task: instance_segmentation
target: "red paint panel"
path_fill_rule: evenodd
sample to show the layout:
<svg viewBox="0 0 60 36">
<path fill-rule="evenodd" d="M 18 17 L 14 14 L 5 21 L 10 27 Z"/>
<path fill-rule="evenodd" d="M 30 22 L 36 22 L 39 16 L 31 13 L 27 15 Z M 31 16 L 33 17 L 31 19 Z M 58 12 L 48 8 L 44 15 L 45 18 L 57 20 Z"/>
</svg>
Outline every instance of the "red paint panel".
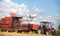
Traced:
<svg viewBox="0 0 60 36">
<path fill-rule="evenodd" d="M 7 17 L 6 20 L 5 24 L 6 23 L 10 25 L 12 24 L 12 18 L 11 17 Z"/>
<path fill-rule="evenodd" d="M 38 30 L 39 26 L 40 25 L 32 24 L 32 29 L 34 30 Z"/>
</svg>

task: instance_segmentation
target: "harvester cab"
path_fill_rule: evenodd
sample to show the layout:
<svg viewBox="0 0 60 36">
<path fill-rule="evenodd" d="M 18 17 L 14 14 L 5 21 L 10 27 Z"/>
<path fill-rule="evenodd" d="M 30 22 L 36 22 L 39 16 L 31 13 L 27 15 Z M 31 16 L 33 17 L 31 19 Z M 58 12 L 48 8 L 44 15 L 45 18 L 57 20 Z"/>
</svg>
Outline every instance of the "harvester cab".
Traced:
<svg viewBox="0 0 60 36">
<path fill-rule="evenodd" d="M 21 22 L 22 17 L 12 17 L 12 24 L 13 28 L 16 24 L 16 27 L 18 23 L 19 25 Z"/>
<path fill-rule="evenodd" d="M 13 23 L 17 22 L 21 22 L 22 17 L 12 17 L 12 19 Z"/>
<path fill-rule="evenodd" d="M 16 29 L 19 25 L 20 27 L 22 17 L 12 17 L 12 25 L 13 31 L 18 30 Z"/>
</svg>

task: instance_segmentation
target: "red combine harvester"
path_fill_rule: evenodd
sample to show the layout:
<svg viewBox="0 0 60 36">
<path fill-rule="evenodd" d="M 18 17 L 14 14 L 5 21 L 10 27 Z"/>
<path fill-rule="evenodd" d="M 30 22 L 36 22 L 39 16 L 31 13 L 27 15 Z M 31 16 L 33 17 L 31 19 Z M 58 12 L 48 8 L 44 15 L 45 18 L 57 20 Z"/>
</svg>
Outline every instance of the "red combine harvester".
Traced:
<svg viewBox="0 0 60 36">
<path fill-rule="evenodd" d="M 0 22 L 0 25 L 1 31 L 8 31 L 6 30 L 11 31 L 16 31 L 20 32 L 24 31 L 28 31 L 32 30 L 37 31 L 39 29 L 39 25 L 33 24 L 21 24 L 22 20 L 21 22 L 22 17 L 5 17 L 7 18 L 2 18 Z"/>
<path fill-rule="evenodd" d="M 28 25 L 21 24 L 21 21 L 22 17 L 5 17 L 7 18 L 2 18 L 0 21 L 0 27 L 2 31 L 6 31 L 6 30 L 10 31 L 14 31 L 19 30 L 17 31 L 21 30 L 19 31 L 24 30 L 28 30 L 28 26 L 27 28 Z"/>
<path fill-rule="evenodd" d="M 2 18 L 0 21 L 0 27 L 1 31 L 7 31 L 8 29 L 9 32 L 14 31 L 22 32 L 23 31 L 31 31 L 32 30 L 37 31 L 39 29 L 39 25 L 33 24 L 27 23 L 29 24 L 22 24 L 22 20 L 21 22 L 22 17 L 18 17 L 14 14 L 11 13 L 11 16 L 9 17 Z"/>
</svg>

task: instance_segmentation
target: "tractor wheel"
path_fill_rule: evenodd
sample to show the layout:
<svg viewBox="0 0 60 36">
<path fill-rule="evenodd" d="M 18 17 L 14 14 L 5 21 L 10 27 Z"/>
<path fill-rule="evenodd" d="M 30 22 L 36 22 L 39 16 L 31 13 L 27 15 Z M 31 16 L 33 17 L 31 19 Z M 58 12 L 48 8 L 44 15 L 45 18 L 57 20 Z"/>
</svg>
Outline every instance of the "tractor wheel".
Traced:
<svg viewBox="0 0 60 36">
<path fill-rule="evenodd" d="M 48 35 L 52 35 L 51 34 L 50 30 L 49 30 L 45 32 L 47 36 Z"/>
<path fill-rule="evenodd" d="M 41 30 L 41 34 L 44 34 L 44 30 L 42 28 Z"/>
<path fill-rule="evenodd" d="M 19 32 L 22 33 L 22 30 L 18 30 L 18 34 Z"/>
<path fill-rule="evenodd" d="M 56 30 L 52 30 L 52 35 L 56 35 Z"/>
<path fill-rule="evenodd" d="M 41 34 L 41 30 L 38 30 L 38 34 Z"/>
</svg>

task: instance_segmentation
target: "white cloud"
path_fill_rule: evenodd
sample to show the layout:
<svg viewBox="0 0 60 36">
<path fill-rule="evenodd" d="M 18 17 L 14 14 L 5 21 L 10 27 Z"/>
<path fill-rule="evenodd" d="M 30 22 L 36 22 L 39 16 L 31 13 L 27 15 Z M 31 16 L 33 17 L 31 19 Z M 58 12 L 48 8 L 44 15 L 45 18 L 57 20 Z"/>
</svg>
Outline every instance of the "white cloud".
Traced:
<svg viewBox="0 0 60 36">
<path fill-rule="evenodd" d="M 41 21 L 51 21 L 51 18 L 53 17 L 49 16 L 38 16 L 37 19 Z"/>
<path fill-rule="evenodd" d="M 55 25 L 53 27 L 56 29 L 58 29 L 58 27 L 60 24 L 59 20 L 60 22 L 60 14 L 56 14 L 52 16 L 52 23 L 53 21 Z"/>
<path fill-rule="evenodd" d="M 25 15 L 29 15 L 30 11 L 28 8 L 25 4 L 21 4 L 19 7 L 17 12 L 20 14 Z M 21 14 L 21 12 L 22 12 L 22 13 Z"/>
<path fill-rule="evenodd" d="M 51 16 L 39 16 L 41 17 L 37 17 L 37 21 L 41 22 L 42 21 L 48 21 L 52 23 L 54 25 L 52 27 L 56 29 L 57 31 L 58 27 L 59 23 L 60 24 L 57 19 L 54 19 L 57 17 Z"/>
<path fill-rule="evenodd" d="M 55 18 L 56 16 L 56 19 L 60 20 L 60 14 L 56 14 Z"/>
<path fill-rule="evenodd" d="M 19 16 L 22 15 L 23 16 L 31 14 L 29 8 L 23 3 L 19 5 L 19 4 L 12 2 L 11 0 L 3 0 L 3 2 L 0 2 L 0 14 L 4 14 L 4 15 L 10 14 L 11 12 L 16 13 L 17 15 L 19 15 Z M 44 11 L 43 9 L 39 9 L 39 8 L 33 7 L 33 13 L 37 13 L 37 14 Z M 2 11 L 3 13 L 1 13 Z M 4 13 L 5 13 L 5 14 Z"/>
<path fill-rule="evenodd" d="M 27 15 L 31 12 L 30 11 L 26 5 L 24 4 L 22 4 L 18 5 L 18 4 L 13 2 L 10 0 L 3 0 L 3 2 L 0 2 L 0 14 L 2 14 L 2 16 L 5 15 L 7 15 L 13 12 L 14 13 L 16 13 L 18 15 Z"/>
<path fill-rule="evenodd" d="M 12 0 L 2 0 L 5 2 L 10 2 Z"/>
<path fill-rule="evenodd" d="M 39 14 L 43 12 L 45 10 L 41 9 L 37 8 L 38 7 L 34 7 L 32 8 L 33 12 L 34 13 L 35 13 Z"/>
</svg>

